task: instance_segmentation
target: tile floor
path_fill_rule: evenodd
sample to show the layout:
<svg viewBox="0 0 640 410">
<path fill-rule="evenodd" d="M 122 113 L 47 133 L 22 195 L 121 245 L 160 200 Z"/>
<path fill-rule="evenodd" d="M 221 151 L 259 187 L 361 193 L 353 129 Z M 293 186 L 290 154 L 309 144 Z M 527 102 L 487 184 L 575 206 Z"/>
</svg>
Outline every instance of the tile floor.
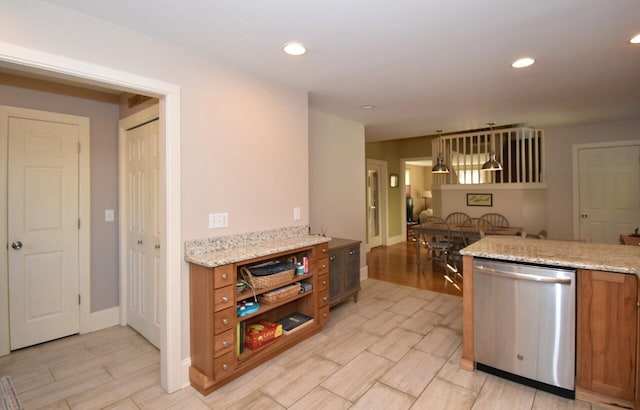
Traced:
<svg viewBox="0 0 640 410">
<path fill-rule="evenodd" d="M 205 397 L 189 387 L 168 395 L 159 386 L 159 353 L 132 329 L 118 326 L 85 335 L 75 336 L 18 351 L 0 358 L 0 376 L 10 374 L 26 409 L 301 409 L 574 409 L 600 409 L 604 407 L 564 399 L 479 372 L 472 373 L 459 369 L 461 350 L 461 298 L 374 280 L 362 281 L 362 289 L 357 305 L 350 300 L 331 310 L 331 319 L 324 331 Z"/>
</svg>

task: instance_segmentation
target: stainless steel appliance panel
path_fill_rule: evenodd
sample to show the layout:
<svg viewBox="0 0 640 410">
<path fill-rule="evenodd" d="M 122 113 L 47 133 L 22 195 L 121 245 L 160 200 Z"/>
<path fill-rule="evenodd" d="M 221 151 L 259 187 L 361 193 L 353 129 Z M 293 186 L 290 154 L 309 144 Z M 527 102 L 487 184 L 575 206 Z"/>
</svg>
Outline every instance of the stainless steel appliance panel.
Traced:
<svg viewBox="0 0 640 410">
<path fill-rule="evenodd" d="M 575 391 L 575 271 L 564 269 L 519 264 L 475 258 L 474 263 L 473 283 L 474 305 L 474 352 L 476 362 L 523 377 L 568 390 Z"/>
</svg>

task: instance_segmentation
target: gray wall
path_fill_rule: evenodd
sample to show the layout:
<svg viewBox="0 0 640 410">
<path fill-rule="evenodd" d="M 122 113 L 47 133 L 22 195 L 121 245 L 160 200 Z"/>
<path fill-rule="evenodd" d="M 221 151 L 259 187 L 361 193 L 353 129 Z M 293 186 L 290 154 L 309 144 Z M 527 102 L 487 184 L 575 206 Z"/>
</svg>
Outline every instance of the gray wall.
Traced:
<svg viewBox="0 0 640 410">
<path fill-rule="evenodd" d="M 117 209 L 118 201 L 117 168 L 117 125 L 119 117 L 118 96 L 27 78 L 0 73 L 0 104 L 25 108 L 90 117 L 91 166 L 91 312 L 118 306 L 118 231 L 117 222 L 104 222 L 104 209 Z"/>
</svg>

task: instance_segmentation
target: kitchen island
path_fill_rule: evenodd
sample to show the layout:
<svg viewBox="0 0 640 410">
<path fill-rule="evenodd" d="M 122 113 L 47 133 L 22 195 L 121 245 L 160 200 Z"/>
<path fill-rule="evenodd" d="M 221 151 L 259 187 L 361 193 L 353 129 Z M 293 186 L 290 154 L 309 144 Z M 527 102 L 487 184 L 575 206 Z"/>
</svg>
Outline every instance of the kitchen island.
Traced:
<svg viewBox="0 0 640 410">
<path fill-rule="evenodd" d="M 640 409 L 639 367 L 640 345 L 640 323 L 638 289 L 638 277 L 640 273 L 640 247 L 578 242 L 512 238 L 489 236 L 462 250 L 464 282 L 463 295 L 463 354 L 460 367 L 473 371 L 475 367 L 474 352 L 473 258 L 482 258 L 519 263 L 568 268 L 575 268 L 577 272 L 576 373 L 576 398 L 587 401 L 611 404 L 632 408 Z"/>
</svg>

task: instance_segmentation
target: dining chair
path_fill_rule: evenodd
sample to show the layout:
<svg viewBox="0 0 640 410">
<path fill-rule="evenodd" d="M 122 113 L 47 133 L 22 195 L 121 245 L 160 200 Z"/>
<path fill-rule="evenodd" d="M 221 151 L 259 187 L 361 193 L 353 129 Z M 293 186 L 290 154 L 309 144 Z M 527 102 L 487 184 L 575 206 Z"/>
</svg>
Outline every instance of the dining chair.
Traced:
<svg viewBox="0 0 640 410">
<path fill-rule="evenodd" d="M 507 218 L 500 214 L 496 213 L 487 213 L 483 215 L 479 218 L 486 220 L 491 223 L 494 227 L 509 227 L 509 223 Z"/>
<path fill-rule="evenodd" d="M 449 225 L 441 218 L 435 218 L 422 224 L 420 228 L 421 238 L 421 243 L 426 250 L 425 263 L 429 261 L 439 261 L 443 262 L 445 267 L 447 266 L 449 253 L 453 245 L 450 239 L 451 235 Z"/>
<path fill-rule="evenodd" d="M 453 212 L 448 215 L 445 219 L 445 221 L 449 224 L 457 224 L 455 225 L 463 224 L 470 216 L 467 214 L 463 212 Z"/>
<path fill-rule="evenodd" d="M 464 225 L 468 225 L 474 227 L 476 232 L 478 232 L 480 238 L 484 237 L 487 234 L 495 234 L 495 226 L 490 222 L 485 219 L 481 218 L 469 218 Z"/>
</svg>

